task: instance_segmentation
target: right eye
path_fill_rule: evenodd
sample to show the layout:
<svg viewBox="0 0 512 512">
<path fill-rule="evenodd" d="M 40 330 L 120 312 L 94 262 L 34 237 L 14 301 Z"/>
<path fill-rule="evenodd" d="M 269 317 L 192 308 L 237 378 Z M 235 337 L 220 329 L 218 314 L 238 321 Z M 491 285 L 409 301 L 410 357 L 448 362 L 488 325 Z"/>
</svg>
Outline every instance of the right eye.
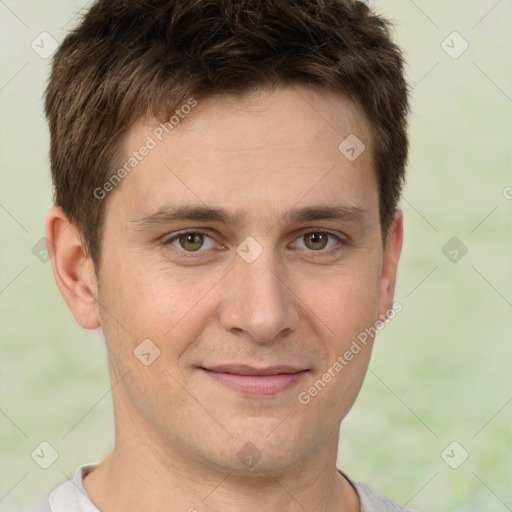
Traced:
<svg viewBox="0 0 512 512">
<path fill-rule="evenodd" d="M 182 250 L 178 252 L 205 252 L 200 250 L 202 249 L 208 250 L 215 247 L 215 243 L 210 236 L 203 232 L 197 231 L 187 231 L 178 233 L 164 243 Z M 205 239 L 209 239 L 210 241 L 206 248 L 204 247 Z"/>
</svg>

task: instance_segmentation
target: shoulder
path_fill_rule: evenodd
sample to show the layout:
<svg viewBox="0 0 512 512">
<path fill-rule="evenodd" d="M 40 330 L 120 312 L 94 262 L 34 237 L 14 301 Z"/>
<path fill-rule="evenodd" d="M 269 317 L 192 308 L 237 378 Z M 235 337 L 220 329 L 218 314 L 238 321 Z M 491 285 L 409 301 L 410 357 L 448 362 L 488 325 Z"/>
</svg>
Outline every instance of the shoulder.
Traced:
<svg viewBox="0 0 512 512">
<path fill-rule="evenodd" d="M 349 481 L 355 489 L 359 497 L 361 505 L 360 512 L 416 512 L 416 511 L 407 506 L 393 500 L 384 497 L 379 494 L 369 485 L 363 482 L 357 481 L 354 480 L 345 473 L 342 473 Z"/>
<path fill-rule="evenodd" d="M 42 500 L 36 504 L 36 506 L 34 510 L 34 512 L 52 512 L 49 504 L 48 497 L 47 497 Z"/>
<path fill-rule="evenodd" d="M 361 504 L 361 512 L 415 512 L 414 510 L 396 501 L 381 496 L 370 486 L 362 482 L 356 482 L 356 488 L 360 496 Z"/>
<path fill-rule="evenodd" d="M 46 502 L 40 505 L 36 512 L 100 512 L 90 500 L 83 486 L 83 479 L 87 473 L 91 471 L 98 466 L 101 461 L 96 462 L 85 464 L 78 467 L 75 471 L 73 477 L 60 485 L 50 493 Z"/>
</svg>

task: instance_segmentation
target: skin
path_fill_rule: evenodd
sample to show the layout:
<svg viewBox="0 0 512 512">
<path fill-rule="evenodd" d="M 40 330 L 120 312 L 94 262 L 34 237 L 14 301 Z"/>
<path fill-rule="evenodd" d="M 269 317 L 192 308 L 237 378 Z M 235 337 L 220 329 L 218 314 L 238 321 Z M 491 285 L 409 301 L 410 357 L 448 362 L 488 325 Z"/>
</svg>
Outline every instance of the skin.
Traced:
<svg viewBox="0 0 512 512">
<path fill-rule="evenodd" d="M 88 329 L 102 328 L 108 351 L 115 419 L 115 449 L 84 481 L 85 489 L 97 507 L 106 512 L 191 510 L 204 511 L 358 511 L 359 501 L 355 490 L 336 469 L 339 426 L 356 398 L 368 366 L 373 340 L 305 406 L 298 401 L 298 395 L 318 380 L 366 327 L 372 326 L 392 308 L 397 268 L 402 244 L 402 214 L 398 209 L 383 248 L 369 124 L 359 107 L 343 96 L 294 85 L 237 97 L 221 96 L 203 101 L 140 162 L 107 197 L 101 266 L 96 273 L 82 246 L 79 233 L 59 207 L 52 208 L 47 217 L 47 238 L 56 246 L 52 264 L 56 282 L 78 324 Z M 294 387 L 271 396 L 247 395 L 220 383 L 198 367 L 231 363 L 244 364 L 260 368 L 284 363 L 308 370 Z M 165 205 L 217 206 L 246 216 L 239 226 L 208 220 L 183 220 L 151 224 L 141 220 Z M 349 218 L 291 221 L 284 215 L 294 208 L 342 205 L 360 213 Z M 144 143 L 158 122 L 142 118 L 129 131 L 124 144 L 127 157 Z M 350 133 L 365 143 L 366 150 L 352 163 L 337 148 Z M 143 339 L 151 339 L 161 354 L 147 367 L 133 353 Z M 249 264 L 235 250 L 247 237 L 254 237 L 263 253 Z M 238 453 L 247 443 L 262 456 L 252 467 L 241 462 Z M 206 235 L 192 245 L 175 233 L 191 228 Z M 304 227 L 318 235 L 311 238 L 300 232 Z M 327 230 L 340 238 L 321 237 Z"/>
</svg>

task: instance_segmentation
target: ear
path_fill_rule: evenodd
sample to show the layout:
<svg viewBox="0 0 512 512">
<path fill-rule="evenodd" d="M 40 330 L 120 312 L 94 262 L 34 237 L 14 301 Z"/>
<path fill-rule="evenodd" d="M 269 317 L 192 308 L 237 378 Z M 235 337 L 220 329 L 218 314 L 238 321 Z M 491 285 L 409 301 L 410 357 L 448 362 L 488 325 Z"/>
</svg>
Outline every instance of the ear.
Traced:
<svg viewBox="0 0 512 512">
<path fill-rule="evenodd" d="M 47 247 L 55 280 L 58 288 L 78 324 L 87 329 L 97 329 L 100 325 L 100 319 L 97 304 L 97 283 L 92 260 L 87 254 L 78 229 L 71 223 L 62 208 L 53 206 L 47 214 L 46 228 Z"/>
<path fill-rule="evenodd" d="M 396 282 L 398 264 L 402 248 L 403 238 L 403 213 L 401 209 L 397 209 L 392 223 L 389 229 L 384 250 L 381 277 L 380 302 L 379 313 L 383 319 L 386 315 L 386 312 L 392 309 Z"/>
</svg>

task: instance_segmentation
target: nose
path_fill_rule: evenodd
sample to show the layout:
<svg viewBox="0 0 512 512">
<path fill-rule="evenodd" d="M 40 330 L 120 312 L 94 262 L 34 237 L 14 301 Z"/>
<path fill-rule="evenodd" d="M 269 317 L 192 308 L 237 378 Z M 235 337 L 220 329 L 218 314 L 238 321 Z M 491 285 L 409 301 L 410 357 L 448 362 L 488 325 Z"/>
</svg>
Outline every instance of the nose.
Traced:
<svg viewBox="0 0 512 512">
<path fill-rule="evenodd" d="M 220 308 L 220 320 L 223 328 L 230 332 L 240 335 L 244 334 L 258 343 L 271 343 L 284 335 L 296 330 L 299 322 L 298 299 L 293 293 L 291 285 L 282 266 L 277 266 L 273 252 L 268 248 L 254 261 L 248 264 L 243 258 L 236 256 L 234 267 L 223 282 L 222 301 Z"/>
</svg>

